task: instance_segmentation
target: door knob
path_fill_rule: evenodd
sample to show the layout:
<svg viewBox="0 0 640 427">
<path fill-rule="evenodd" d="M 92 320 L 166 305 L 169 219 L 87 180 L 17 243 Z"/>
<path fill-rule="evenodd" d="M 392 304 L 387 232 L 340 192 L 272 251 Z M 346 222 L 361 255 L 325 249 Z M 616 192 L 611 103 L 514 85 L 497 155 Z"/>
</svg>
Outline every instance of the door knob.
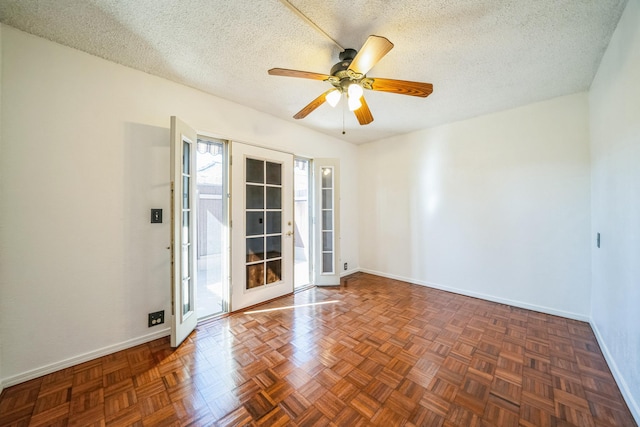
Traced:
<svg viewBox="0 0 640 427">
<path fill-rule="evenodd" d="M 290 236 L 294 234 L 293 233 L 292 231 L 288 231 L 286 234 L 286 236 Z"/>
</svg>

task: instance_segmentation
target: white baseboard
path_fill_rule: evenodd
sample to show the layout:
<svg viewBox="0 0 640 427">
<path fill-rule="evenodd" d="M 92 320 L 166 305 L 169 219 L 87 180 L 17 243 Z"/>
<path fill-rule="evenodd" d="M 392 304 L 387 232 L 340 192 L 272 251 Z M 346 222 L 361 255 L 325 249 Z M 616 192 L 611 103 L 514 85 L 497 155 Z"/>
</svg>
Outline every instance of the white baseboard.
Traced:
<svg viewBox="0 0 640 427">
<path fill-rule="evenodd" d="M 352 269 L 345 271 L 343 271 L 340 275 L 341 278 L 347 276 L 361 271 L 360 269 L 356 268 L 357 269 Z"/>
<path fill-rule="evenodd" d="M 489 301 L 521 308 L 580 321 L 589 322 L 591 317 L 577 313 L 554 309 L 549 307 L 535 305 L 519 301 L 502 298 L 491 295 L 469 291 L 462 289 L 455 288 L 435 283 L 423 281 L 412 278 L 394 275 L 367 269 L 359 269 L 363 272 L 387 278 L 404 281 L 410 283 L 428 287 L 470 297 L 477 298 Z"/>
<path fill-rule="evenodd" d="M 608 365 L 619 388 L 637 424 L 640 425 L 640 405 L 631 393 L 625 380 L 607 346 L 596 324 L 591 319 L 589 322 Z"/>
<path fill-rule="evenodd" d="M 9 377 L 0 379 L 0 392 L 3 386 L 7 387 L 31 380 L 39 377 L 45 375 L 110 354 L 170 335 L 170 328 L 166 328 L 156 332 L 105 347 L 76 356 Z"/>
<path fill-rule="evenodd" d="M 342 278 L 352 274 L 356 273 L 360 271 L 359 269 L 349 269 L 351 270 L 344 271 L 340 273 L 339 277 Z M 338 286 L 339 284 L 337 283 L 333 285 L 314 285 L 319 287 L 328 286 Z"/>
</svg>

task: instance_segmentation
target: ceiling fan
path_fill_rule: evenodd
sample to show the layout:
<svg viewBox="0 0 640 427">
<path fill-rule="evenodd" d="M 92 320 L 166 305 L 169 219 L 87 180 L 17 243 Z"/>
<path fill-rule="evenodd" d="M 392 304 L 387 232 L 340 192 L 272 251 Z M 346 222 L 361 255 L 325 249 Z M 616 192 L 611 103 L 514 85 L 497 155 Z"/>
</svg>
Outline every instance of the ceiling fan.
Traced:
<svg viewBox="0 0 640 427">
<path fill-rule="evenodd" d="M 366 73 L 393 48 L 393 44 L 383 36 L 370 35 L 359 52 L 353 49 L 345 49 L 339 55 L 340 62 L 336 63 L 332 68 L 329 75 L 303 71 L 279 68 L 268 69 L 268 74 L 272 75 L 328 81 L 333 87 L 319 96 L 293 116 L 296 119 L 302 119 L 312 112 L 326 101 L 333 107 L 337 105 L 343 95 L 347 97 L 349 109 L 353 111 L 360 125 L 365 125 L 373 122 L 373 117 L 363 95 L 363 89 L 422 97 L 426 97 L 432 93 L 433 87 L 431 83 L 416 82 L 381 78 L 367 77 Z"/>
</svg>

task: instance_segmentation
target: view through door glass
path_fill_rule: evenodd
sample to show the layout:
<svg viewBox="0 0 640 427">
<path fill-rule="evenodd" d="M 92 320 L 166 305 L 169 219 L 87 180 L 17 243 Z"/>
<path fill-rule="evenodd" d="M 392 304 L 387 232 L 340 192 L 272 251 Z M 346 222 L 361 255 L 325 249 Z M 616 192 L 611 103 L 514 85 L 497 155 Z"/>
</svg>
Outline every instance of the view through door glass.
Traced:
<svg viewBox="0 0 640 427">
<path fill-rule="evenodd" d="M 282 164 L 258 159 L 246 158 L 246 193 L 246 290 L 281 281 L 282 275 L 282 240 L 283 236 L 282 219 Z"/>
<path fill-rule="evenodd" d="M 294 162 L 294 189 L 295 193 L 294 202 L 295 227 L 294 232 L 294 257 L 295 262 L 294 279 L 294 286 L 297 288 L 310 284 L 311 263 L 310 262 L 310 230 L 309 226 L 310 220 L 310 205 L 309 190 L 310 176 L 309 171 L 310 161 L 307 159 L 296 158 Z"/>
<path fill-rule="evenodd" d="M 198 235 L 197 262 L 197 314 L 200 319 L 222 313 L 227 311 L 225 284 L 224 280 L 226 267 L 225 253 L 227 228 L 225 224 L 226 220 L 225 175 L 225 147 L 222 141 L 199 139 L 197 146 L 196 158 L 197 170 L 197 193 L 198 197 L 197 212 L 197 231 Z"/>
</svg>

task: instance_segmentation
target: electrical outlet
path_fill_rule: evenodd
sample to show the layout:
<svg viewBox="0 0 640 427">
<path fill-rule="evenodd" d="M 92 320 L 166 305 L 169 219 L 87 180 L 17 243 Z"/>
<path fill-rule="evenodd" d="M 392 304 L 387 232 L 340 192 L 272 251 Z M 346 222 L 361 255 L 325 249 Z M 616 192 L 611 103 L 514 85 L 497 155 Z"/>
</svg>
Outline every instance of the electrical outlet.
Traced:
<svg viewBox="0 0 640 427">
<path fill-rule="evenodd" d="M 346 261 L 344 264 L 344 270 L 346 271 L 348 268 L 348 264 Z"/>
<path fill-rule="evenodd" d="M 148 327 L 150 327 L 158 325 L 164 323 L 164 310 L 156 312 L 150 313 L 149 312 L 148 319 Z"/>
</svg>

